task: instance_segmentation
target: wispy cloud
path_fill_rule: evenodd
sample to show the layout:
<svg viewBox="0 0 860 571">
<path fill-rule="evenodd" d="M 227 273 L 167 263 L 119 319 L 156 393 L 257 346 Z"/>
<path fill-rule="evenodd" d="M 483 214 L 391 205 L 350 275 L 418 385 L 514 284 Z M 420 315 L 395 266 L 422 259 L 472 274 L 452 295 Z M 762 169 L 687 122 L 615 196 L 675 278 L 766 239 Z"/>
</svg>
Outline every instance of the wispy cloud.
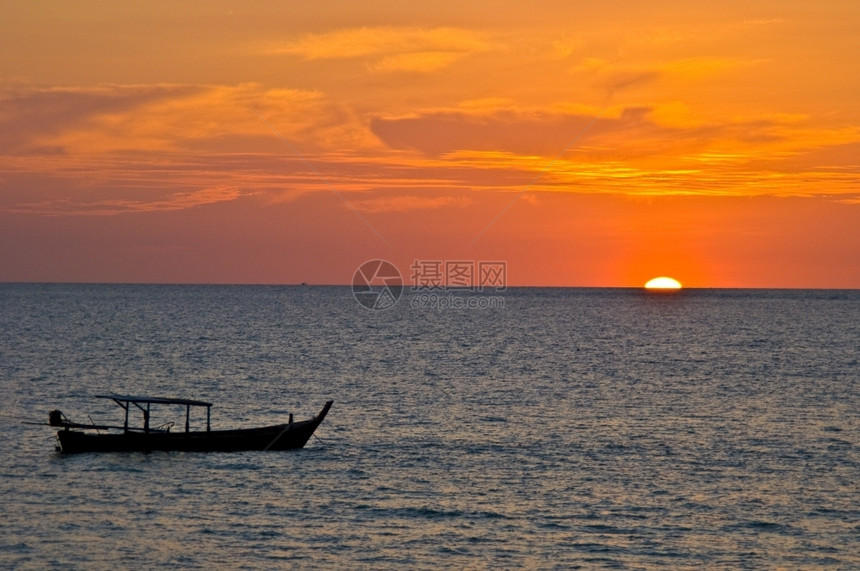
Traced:
<svg viewBox="0 0 860 571">
<path fill-rule="evenodd" d="M 116 197 L 91 198 L 85 195 L 20 203 L 0 208 L 2 212 L 18 214 L 30 214 L 46 216 L 109 216 L 121 214 L 159 212 L 182 210 L 223 202 L 233 201 L 242 198 L 243 194 L 238 188 L 219 187 L 198 190 L 160 193 L 158 197 L 149 200 L 122 196 Z"/>
<path fill-rule="evenodd" d="M 274 147 L 271 136 L 260 124 L 256 114 L 262 114 L 286 136 L 299 144 L 306 153 L 339 146 L 356 148 L 379 145 L 356 115 L 346 106 L 332 102 L 316 91 L 270 87 L 253 83 L 232 85 L 203 85 L 119 86 L 80 88 L 31 89 L 0 94 L 0 151 L 8 155 L 64 155 L 69 157 L 102 156 L 120 153 L 216 153 L 257 152 Z"/>
<path fill-rule="evenodd" d="M 422 51 L 418 52 L 401 53 L 384 57 L 372 63 L 369 67 L 372 71 L 385 72 L 411 72 L 424 73 L 436 71 L 447 67 L 465 55 L 463 52 L 441 51 Z"/>
<path fill-rule="evenodd" d="M 419 210 L 434 210 L 451 207 L 463 207 L 471 205 L 473 200 L 466 196 L 423 196 L 407 194 L 406 195 L 383 196 L 353 201 L 353 205 L 360 211 L 371 213 L 380 213 L 403 212 Z"/>
<path fill-rule="evenodd" d="M 610 131 L 629 130 L 635 128 L 639 131 L 661 129 L 647 120 L 648 108 L 629 107 L 620 110 L 617 116 L 595 114 L 563 113 L 530 109 L 499 109 L 489 112 L 483 109 L 458 109 L 434 111 L 400 118 L 377 117 L 371 121 L 370 128 L 381 139 L 393 148 L 413 148 L 429 155 L 436 155 L 463 150 L 508 151 L 519 154 L 552 156 L 567 145 L 572 135 L 594 121 L 594 125 L 589 129 L 590 139 Z"/>
<path fill-rule="evenodd" d="M 810 149 L 843 149 L 860 141 L 860 133 L 854 128 L 822 128 L 805 115 L 770 113 L 725 118 L 697 115 L 684 104 L 671 103 L 650 108 L 635 107 L 610 109 L 603 117 L 593 112 L 538 112 L 534 110 L 509 108 L 436 110 L 400 118 L 375 118 L 370 124 L 376 135 L 392 147 L 417 150 L 441 165 L 442 172 L 458 173 L 477 188 L 521 188 L 524 182 L 542 170 L 582 125 L 594 123 L 584 140 L 559 159 L 531 190 L 622 194 L 793 195 L 854 192 L 860 179 L 847 152 L 817 152 L 810 156 Z M 483 183 L 464 174 L 465 167 L 482 173 Z M 798 157 L 809 157 L 798 165 Z"/>
<path fill-rule="evenodd" d="M 73 129 L 89 129 L 95 118 L 124 113 L 156 102 L 188 97 L 200 92 L 200 87 L 179 85 L 107 85 L 109 86 L 34 88 L 25 86 L 8 88 L 0 94 L 0 150 L 7 153 L 32 152 L 36 146 L 56 150 L 59 145 L 54 138 Z"/>
<path fill-rule="evenodd" d="M 361 58 L 370 60 L 369 67 L 372 71 L 387 72 L 397 71 L 428 72 L 444 68 L 459 59 L 471 54 L 487 51 L 493 47 L 483 34 L 465 29 L 444 27 L 427 29 L 414 27 L 360 27 L 307 35 L 295 40 L 266 48 L 268 52 L 278 54 L 293 54 L 310 60 L 333 59 L 350 59 Z"/>
<path fill-rule="evenodd" d="M 766 60 L 734 58 L 698 57 L 657 61 L 646 63 L 627 63 L 623 61 L 613 61 L 600 58 L 585 58 L 570 70 L 574 73 L 587 77 L 598 87 L 612 94 L 632 88 L 645 87 L 659 80 L 672 80 L 695 81 L 715 77 L 733 70 L 748 68 L 765 63 Z"/>
</svg>

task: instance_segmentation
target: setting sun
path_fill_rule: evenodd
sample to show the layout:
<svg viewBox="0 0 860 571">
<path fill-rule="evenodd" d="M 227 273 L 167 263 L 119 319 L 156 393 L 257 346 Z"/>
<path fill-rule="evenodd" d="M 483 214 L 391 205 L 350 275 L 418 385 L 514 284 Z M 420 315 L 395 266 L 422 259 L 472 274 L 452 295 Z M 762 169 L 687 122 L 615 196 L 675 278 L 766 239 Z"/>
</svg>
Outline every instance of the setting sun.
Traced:
<svg viewBox="0 0 860 571">
<path fill-rule="evenodd" d="M 646 289 L 653 290 L 681 290 L 682 284 L 678 281 L 669 277 L 657 277 L 648 281 L 644 286 Z"/>
</svg>

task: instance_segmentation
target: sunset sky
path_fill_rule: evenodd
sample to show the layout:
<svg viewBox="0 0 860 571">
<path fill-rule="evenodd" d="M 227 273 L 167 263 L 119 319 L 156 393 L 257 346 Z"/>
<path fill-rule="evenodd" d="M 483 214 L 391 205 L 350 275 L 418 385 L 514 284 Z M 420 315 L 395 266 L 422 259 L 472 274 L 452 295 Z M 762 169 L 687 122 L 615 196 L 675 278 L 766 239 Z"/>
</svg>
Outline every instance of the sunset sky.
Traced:
<svg viewBox="0 0 860 571">
<path fill-rule="evenodd" d="M 640 286 L 653 276 L 670 275 L 689 287 L 860 287 L 860 1 L 763 1 L 435 2 L 342 1 L 70 2 L 5 1 L 0 20 L 0 281 L 348 284 L 360 263 L 377 257 L 393 262 L 407 278 L 412 260 L 505 261 L 509 285 Z"/>
</svg>

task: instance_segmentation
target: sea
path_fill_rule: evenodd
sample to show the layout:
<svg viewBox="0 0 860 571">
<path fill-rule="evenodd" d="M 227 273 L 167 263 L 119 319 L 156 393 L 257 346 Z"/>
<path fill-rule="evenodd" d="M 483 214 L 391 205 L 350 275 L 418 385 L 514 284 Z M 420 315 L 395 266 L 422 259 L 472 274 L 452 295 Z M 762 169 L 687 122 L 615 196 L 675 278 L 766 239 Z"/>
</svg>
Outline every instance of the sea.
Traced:
<svg viewBox="0 0 860 571">
<path fill-rule="evenodd" d="M 511 288 L 491 293 L 456 289 L 432 296 L 407 289 L 386 309 L 365 307 L 349 287 L 174 285 L 0 284 L 0 569 L 690 569 L 860 569 L 860 291 L 686 289 L 670 295 L 635 289 Z M 212 401 L 212 427 L 218 429 L 309 419 L 331 398 L 335 405 L 306 448 L 291 452 L 58 454 L 53 428 L 40 425 L 55 408 L 77 423 L 122 423 L 123 411 L 102 394 L 147 395 Z M 152 423 L 184 422 L 184 406 L 154 408 Z M 191 413 L 192 430 L 205 428 L 205 413 Z"/>
</svg>

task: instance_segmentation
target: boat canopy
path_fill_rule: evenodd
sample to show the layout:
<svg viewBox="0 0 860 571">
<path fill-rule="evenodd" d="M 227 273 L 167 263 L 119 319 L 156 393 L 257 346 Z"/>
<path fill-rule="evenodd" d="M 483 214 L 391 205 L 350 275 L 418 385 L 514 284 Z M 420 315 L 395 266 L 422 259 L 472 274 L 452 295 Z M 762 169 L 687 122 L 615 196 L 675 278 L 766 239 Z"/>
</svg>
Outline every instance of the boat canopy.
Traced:
<svg viewBox="0 0 860 571">
<path fill-rule="evenodd" d="M 212 403 L 197 400 L 159 397 L 139 396 L 109 395 L 96 395 L 96 398 L 102 398 L 129 403 L 141 403 L 164 404 L 174 404 L 196 406 L 202 406 L 211 407 Z"/>
<path fill-rule="evenodd" d="M 125 420 L 123 428 L 127 431 L 129 430 L 129 409 L 132 404 L 143 412 L 144 424 L 144 432 L 149 434 L 150 430 L 149 422 L 150 418 L 150 405 L 155 404 L 182 405 L 186 406 L 185 432 L 189 432 L 190 428 L 190 406 L 199 406 L 206 407 L 206 430 L 208 433 L 211 429 L 210 419 L 212 403 L 197 400 L 146 396 L 102 395 L 96 395 L 96 398 L 112 399 L 121 407 L 125 410 Z"/>
</svg>

